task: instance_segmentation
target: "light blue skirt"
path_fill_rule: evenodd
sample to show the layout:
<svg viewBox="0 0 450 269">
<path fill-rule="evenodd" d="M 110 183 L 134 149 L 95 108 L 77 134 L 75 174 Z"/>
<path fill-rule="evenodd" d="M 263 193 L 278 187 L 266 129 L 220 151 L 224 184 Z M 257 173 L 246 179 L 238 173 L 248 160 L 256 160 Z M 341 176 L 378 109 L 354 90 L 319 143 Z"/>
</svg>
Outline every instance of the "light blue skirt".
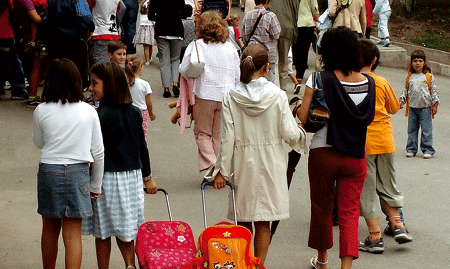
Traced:
<svg viewBox="0 0 450 269">
<path fill-rule="evenodd" d="M 114 236 L 125 242 L 130 242 L 136 238 L 139 226 L 144 222 L 144 197 L 143 184 L 141 170 L 137 170 L 122 172 L 105 172 L 103 178 L 102 192 L 100 198 L 92 202 L 93 216 L 83 219 L 82 234 L 87 235 L 92 234 L 94 237 L 104 239 Z"/>
</svg>

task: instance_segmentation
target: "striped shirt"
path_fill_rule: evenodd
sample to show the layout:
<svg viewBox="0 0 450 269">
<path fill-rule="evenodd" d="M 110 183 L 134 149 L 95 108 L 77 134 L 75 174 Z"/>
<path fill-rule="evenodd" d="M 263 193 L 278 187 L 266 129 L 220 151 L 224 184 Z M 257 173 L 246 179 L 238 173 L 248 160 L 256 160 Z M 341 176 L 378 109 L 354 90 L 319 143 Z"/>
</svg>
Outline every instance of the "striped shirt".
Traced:
<svg viewBox="0 0 450 269">
<path fill-rule="evenodd" d="M 242 30 L 243 41 L 245 45 L 259 16 L 263 12 L 265 12 L 260 21 L 257 27 L 255 32 L 251 38 L 249 44 L 256 43 L 264 45 L 268 49 L 269 53 L 269 63 L 276 63 L 277 57 L 277 43 L 280 36 L 281 27 L 276 15 L 272 12 L 268 11 L 263 7 L 257 5 L 253 10 L 249 12 L 244 16 Z"/>
</svg>

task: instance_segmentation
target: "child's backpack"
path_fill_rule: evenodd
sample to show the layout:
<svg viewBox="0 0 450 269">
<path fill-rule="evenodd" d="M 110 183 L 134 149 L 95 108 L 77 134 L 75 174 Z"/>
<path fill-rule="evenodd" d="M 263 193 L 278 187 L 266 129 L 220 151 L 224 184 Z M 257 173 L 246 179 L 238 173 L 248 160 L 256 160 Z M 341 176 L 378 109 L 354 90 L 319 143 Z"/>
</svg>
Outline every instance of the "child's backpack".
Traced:
<svg viewBox="0 0 450 269">
<path fill-rule="evenodd" d="M 407 117 L 409 113 L 409 80 L 411 76 L 412 73 L 410 72 L 409 71 L 405 81 L 406 83 L 406 92 L 405 96 L 406 102 L 405 116 Z M 430 97 L 432 93 L 431 84 L 431 74 L 428 72 L 425 73 L 427 79 L 428 89 L 430 93 Z M 433 120 L 434 119 L 434 115 L 432 115 Z"/>
<path fill-rule="evenodd" d="M 244 227 L 226 222 L 221 222 L 205 229 L 200 236 L 197 245 L 198 249 L 196 257 L 192 260 L 190 265 L 183 268 L 186 269 L 220 269 L 224 268 L 229 269 L 237 268 L 242 269 L 254 269 L 258 268 L 263 269 L 265 268 L 260 262 L 259 258 L 254 257 L 251 245 L 252 235 L 249 230 Z"/>
<path fill-rule="evenodd" d="M 204 12 L 208 10 L 215 10 L 221 13 L 222 14 L 222 18 L 225 19 L 227 16 L 229 12 L 229 4 L 228 0 L 203 0 L 202 9 L 203 13 Z"/>
<path fill-rule="evenodd" d="M 169 215 L 170 221 L 148 221 L 142 224 L 139 228 L 136 242 L 135 251 L 137 255 L 140 269 L 180 269 L 187 265 L 194 258 L 196 251 L 194 239 L 192 231 L 190 227 L 187 223 L 180 221 L 173 221 L 167 192 L 163 189 L 157 189 L 165 194 Z"/>
<path fill-rule="evenodd" d="M 260 259 L 253 256 L 253 251 L 251 246 L 252 238 L 251 232 L 245 227 L 226 222 L 220 222 L 215 225 L 206 228 L 199 236 L 197 247 L 197 254 L 190 264 L 185 266 L 184 269 L 266 269 L 261 263 Z M 201 184 L 204 219 L 205 227 L 207 226 L 206 221 L 206 214 L 204 190 L 205 186 L 213 186 L 213 183 L 210 182 Z M 232 191 L 232 195 L 234 214 L 236 224 L 236 217 L 234 187 L 231 183 L 227 182 Z"/>
</svg>

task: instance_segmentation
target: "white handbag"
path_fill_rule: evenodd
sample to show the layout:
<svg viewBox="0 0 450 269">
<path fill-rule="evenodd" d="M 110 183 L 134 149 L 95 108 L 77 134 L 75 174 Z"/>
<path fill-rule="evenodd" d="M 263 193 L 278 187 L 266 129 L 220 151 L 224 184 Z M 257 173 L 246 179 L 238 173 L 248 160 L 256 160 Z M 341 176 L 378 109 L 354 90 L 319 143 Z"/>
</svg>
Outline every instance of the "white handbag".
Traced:
<svg viewBox="0 0 450 269">
<path fill-rule="evenodd" d="M 203 53 L 198 48 L 196 41 L 194 39 L 194 48 L 191 54 L 189 64 L 186 72 L 186 76 L 189 78 L 198 78 L 203 71 L 205 65 Z"/>
</svg>

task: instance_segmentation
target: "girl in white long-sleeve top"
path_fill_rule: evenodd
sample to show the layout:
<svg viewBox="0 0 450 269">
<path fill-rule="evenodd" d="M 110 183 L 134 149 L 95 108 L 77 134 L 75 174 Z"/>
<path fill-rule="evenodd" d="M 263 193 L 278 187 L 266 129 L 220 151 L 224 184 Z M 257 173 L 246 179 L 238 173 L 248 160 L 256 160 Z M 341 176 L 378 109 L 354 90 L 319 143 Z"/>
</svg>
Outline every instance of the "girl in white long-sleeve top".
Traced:
<svg viewBox="0 0 450 269">
<path fill-rule="evenodd" d="M 38 213 L 42 215 L 43 223 L 41 245 L 44 268 L 55 268 L 58 249 L 58 239 L 61 229 L 66 252 L 65 256 L 66 268 L 80 268 L 82 251 L 81 232 L 82 218 L 92 216 L 93 212 L 90 199 L 96 199 L 100 196 L 104 166 L 104 150 L 99 118 L 95 109 L 83 101 L 84 97 L 82 93 L 82 78 L 75 64 L 67 59 L 55 59 L 50 63 L 48 75 L 42 96 L 44 102 L 37 107 L 34 113 L 34 126 L 33 141 L 36 146 L 41 149 L 41 155 L 38 176 Z"/>
</svg>

